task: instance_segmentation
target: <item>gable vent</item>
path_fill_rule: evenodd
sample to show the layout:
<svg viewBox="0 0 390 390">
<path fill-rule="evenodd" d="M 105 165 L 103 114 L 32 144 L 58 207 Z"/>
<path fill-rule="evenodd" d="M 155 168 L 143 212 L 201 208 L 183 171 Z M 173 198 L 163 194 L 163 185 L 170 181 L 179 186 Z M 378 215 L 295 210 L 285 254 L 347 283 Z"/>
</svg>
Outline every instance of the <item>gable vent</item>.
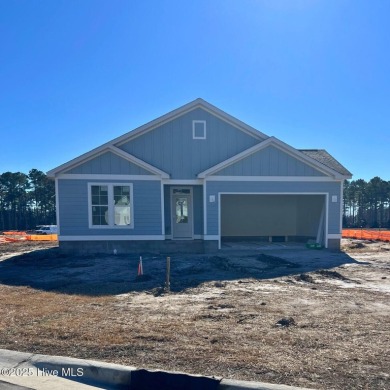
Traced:
<svg viewBox="0 0 390 390">
<path fill-rule="evenodd" d="M 206 139 L 206 121 L 204 120 L 193 120 L 192 123 L 193 139 Z"/>
</svg>

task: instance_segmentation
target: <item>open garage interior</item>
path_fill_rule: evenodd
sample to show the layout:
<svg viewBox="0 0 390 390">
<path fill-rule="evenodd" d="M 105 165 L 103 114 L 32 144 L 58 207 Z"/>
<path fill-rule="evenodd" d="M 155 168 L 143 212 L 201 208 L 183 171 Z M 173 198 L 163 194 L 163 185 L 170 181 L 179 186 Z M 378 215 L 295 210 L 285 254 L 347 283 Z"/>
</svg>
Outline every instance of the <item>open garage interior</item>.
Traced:
<svg viewBox="0 0 390 390">
<path fill-rule="evenodd" d="M 221 243 L 250 241 L 267 242 L 292 242 L 305 243 L 309 240 L 314 240 L 324 245 L 325 241 L 326 210 L 325 195 L 271 195 L 249 194 L 221 194 Z"/>
</svg>

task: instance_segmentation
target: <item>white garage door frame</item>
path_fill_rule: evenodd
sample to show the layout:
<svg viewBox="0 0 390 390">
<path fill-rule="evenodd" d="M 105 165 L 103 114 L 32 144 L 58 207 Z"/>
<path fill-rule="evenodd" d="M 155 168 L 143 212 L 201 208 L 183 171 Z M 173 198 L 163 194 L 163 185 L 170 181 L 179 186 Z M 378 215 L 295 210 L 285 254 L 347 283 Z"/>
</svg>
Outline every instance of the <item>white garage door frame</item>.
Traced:
<svg viewBox="0 0 390 390">
<path fill-rule="evenodd" d="M 320 195 L 325 196 L 325 232 L 324 236 L 325 240 L 325 248 L 329 247 L 328 246 L 328 240 L 329 236 L 328 231 L 328 211 L 329 193 L 325 192 L 219 192 L 218 195 L 218 249 L 221 249 L 221 196 L 224 195 Z"/>
</svg>

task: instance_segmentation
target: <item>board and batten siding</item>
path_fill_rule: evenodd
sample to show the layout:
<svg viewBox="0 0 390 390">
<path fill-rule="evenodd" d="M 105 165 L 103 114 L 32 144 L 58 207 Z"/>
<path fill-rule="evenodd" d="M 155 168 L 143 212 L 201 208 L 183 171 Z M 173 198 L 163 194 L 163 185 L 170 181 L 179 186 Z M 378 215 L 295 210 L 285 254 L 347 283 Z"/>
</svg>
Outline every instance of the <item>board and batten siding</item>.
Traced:
<svg viewBox="0 0 390 390">
<path fill-rule="evenodd" d="M 119 148 L 152 165 L 170 174 L 172 179 L 195 179 L 199 173 L 255 145 L 263 140 L 248 134 L 202 109 L 197 108 L 150 131 L 125 143 L 116 145 Z M 206 121 L 206 139 L 193 139 L 192 120 L 201 120 Z"/>
<path fill-rule="evenodd" d="M 160 180 L 133 180 L 129 181 L 113 180 L 88 180 L 58 179 L 59 199 L 60 236 L 75 236 L 120 235 L 118 236 L 129 235 L 133 236 L 140 235 L 161 235 L 162 220 L 161 207 L 161 184 Z M 127 185 L 125 184 L 133 184 L 133 206 L 134 228 L 89 228 L 88 211 L 88 183 L 98 183 L 107 184 L 111 183 Z"/>
<path fill-rule="evenodd" d="M 103 154 L 92 159 L 69 170 L 63 173 L 72 174 L 107 174 L 130 175 L 151 175 L 151 173 L 143 168 L 124 159 L 111 152 L 107 152 Z"/>
<path fill-rule="evenodd" d="M 214 175 L 223 176 L 297 176 L 324 176 L 326 175 L 309 165 L 303 162 L 283 151 L 273 146 L 268 146 L 266 148 L 256 152 L 241 160 L 215 173 Z"/>
<path fill-rule="evenodd" d="M 340 221 L 341 215 L 340 200 L 341 182 L 299 182 L 295 181 L 287 182 L 263 181 L 259 182 L 253 181 L 206 181 L 206 188 L 207 200 L 211 195 L 215 195 L 215 202 L 207 202 L 207 235 L 218 235 L 219 216 L 218 213 L 218 193 L 259 193 L 264 194 L 271 193 L 295 193 L 299 194 L 312 193 L 324 193 L 328 194 L 328 234 L 340 234 Z M 332 202 L 332 195 L 337 196 L 337 202 Z"/>
<path fill-rule="evenodd" d="M 204 208 L 203 199 L 203 186 L 197 185 L 198 186 L 193 186 L 193 199 L 194 221 L 194 234 L 197 235 L 202 235 L 204 234 L 203 229 L 204 225 L 203 220 L 203 206 Z"/>
</svg>

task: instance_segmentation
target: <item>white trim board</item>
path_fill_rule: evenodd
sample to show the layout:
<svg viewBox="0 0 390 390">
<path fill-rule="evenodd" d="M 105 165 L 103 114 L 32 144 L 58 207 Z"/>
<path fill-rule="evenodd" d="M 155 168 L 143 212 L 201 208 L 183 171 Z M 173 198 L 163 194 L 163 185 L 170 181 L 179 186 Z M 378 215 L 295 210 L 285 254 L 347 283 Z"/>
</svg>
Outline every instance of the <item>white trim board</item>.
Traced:
<svg viewBox="0 0 390 390">
<path fill-rule="evenodd" d="M 204 238 L 204 240 L 208 240 L 210 241 L 214 240 L 218 241 L 219 240 L 219 236 L 217 235 L 205 235 Z"/>
<path fill-rule="evenodd" d="M 119 146 L 136 138 L 160 126 L 192 111 L 197 108 L 201 108 L 210 114 L 251 136 L 257 139 L 263 140 L 268 138 L 268 136 L 238 119 L 200 98 L 198 98 L 193 101 L 188 103 L 153 120 L 111 141 L 110 143 Z"/>
<path fill-rule="evenodd" d="M 268 138 L 268 136 L 227 113 L 214 106 L 202 99 L 199 98 L 178 108 L 145 124 L 118 137 L 82 155 L 47 172 L 48 177 L 53 177 L 65 169 L 69 169 L 74 165 L 88 161 L 89 158 L 94 157 L 105 151 L 110 147 L 118 148 L 117 147 L 138 137 L 146 133 L 195 109 L 200 108 L 249 135 L 261 141 Z"/>
<path fill-rule="evenodd" d="M 274 147 L 321 172 L 336 179 L 342 179 L 345 177 L 336 171 L 322 164 L 281 141 L 274 137 L 269 137 L 268 139 L 247 149 L 208 169 L 198 174 L 198 178 L 206 178 L 223 169 L 240 161 L 245 158 L 270 146 Z"/>
<path fill-rule="evenodd" d="M 55 193 L 56 211 L 56 218 L 57 230 L 57 234 L 60 235 L 60 210 L 59 191 L 59 185 L 57 177 L 55 180 Z"/>
<path fill-rule="evenodd" d="M 58 167 L 51 170 L 47 172 L 47 176 L 52 177 L 56 177 L 57 173 L 65 170 L 69 170 L 77 166 L 87 162 L 104 154 L 108 151 L 107 147 L 103 148 L 99 148 L 97 151 L 98 148 L 96 148 L 91 151 L 86 153 L 63 164 Z"/>
<path fill-rule="evenodd" d="M 126 160 L 136 165 L 140 166 L 140 167 L 157 175 L 159 175 L 163 178 L 169 178 L 170 176 L 169 174 L 150 164 L 134 156 L 129 153 L 122 150 L 112 145 L 111 145 L 107 147 L 109 150 Z"/>
<path fill-rule="evenodd" d="M 204 184 L 204 180 L 202 179 L 188 179 L 190 180 L 182 179 L 162 179 L 163 184 L 168 185 L 184 185 L 182 186 L 189 185 L 202 185 Z"/>
<path fill-rule="evenodd" d="M 275 192 L 240 192 L 229 192 L 225 191 L 227 192 L 220 192 L 220 194 L 235 195 L 235 194 L 240 195 L 329 195 L 329 193 L 324 191 L 318 192 L 305 192 L 299 191 L 293 192 L 295 191 L 281 192 L 283 191 Z"/>
<path fill-rule="evenodd" d="M 269 181 L 279 181 L 284 182 L 288 181 L 293 182 L 339 182 L 343 179 L 335 179 L 331 177 L 327 176 L 208 176 L 206 181 L 260 181 L 264 182 Z"/>
<path fill-rule="evenodd" d="M 59 174 L 55 179 L 74 180 L 115 180 L 132 181 L 136 181 L 138 180 L 143 181 L 147 180 L 152 181 L 161 181 L 160 177 L 152 175 L 122 175 L 100 174 Z"/>
<path fill-rule="evenodd" d="M 342 238 L 342 234 L 328 234 L 328 239 L 340 239 Z"/>
<path fill-rule="evenodd" d="M 49 171 L 47 174 L 50 177 L 54 177 L 59 174 L 63 171 L 72 169 L 98 157 L 108 152 L 110 152 L 127 161 L 144 169 L 148 171 L 152 174 L 160 176 L 164 178 L 169 178 L 169 174 L 150 164 L 114 146 L 115 145 L 106 144 L 101 147 L 94 149 L 54 169 Z"/>
<path fill-rule="evenodd" d="M 344 181 L 341 181 L 340 186 L 340 232 L 342 232 L 343 214 L 344 199 L 343 195 L 344 187 Z"/>
</svg>

